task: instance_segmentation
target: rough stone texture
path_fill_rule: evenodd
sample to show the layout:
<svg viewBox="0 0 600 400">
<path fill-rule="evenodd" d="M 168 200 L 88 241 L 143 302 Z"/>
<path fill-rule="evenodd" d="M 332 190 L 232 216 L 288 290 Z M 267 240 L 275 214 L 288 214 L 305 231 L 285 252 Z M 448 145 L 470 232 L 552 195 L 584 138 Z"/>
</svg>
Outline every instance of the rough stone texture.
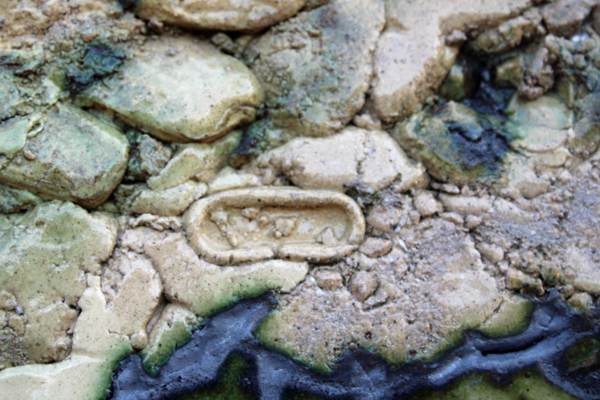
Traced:
<svg viewBox="0 0 600 400">
<path fill-rule="evenodd" d="M 288 292 L 304 279 L 308 271 L 308 264 L 288 262 L 278 260 L 232 267 L 220 267 L 201 260 L 190 246 L 182 233 L 157 232 L 149 228 L 137 228 L 126 232 L 122 239 L 122 246 L 137 251 L 143 251 L 150 259 L 161 277 L 167 299 L 185 306 L 199 316 L 207 316 L 231 304 L 241 298 L 254 296 L 267 290 L 277 288 L 284 292 Z"/>
<path fill-rule="evenodd" d="M 293 16 L 304 6 L 307 0 L 253 0 L 246 2 L 240 2 L 233 0 L 221 0 L 217 1 L 205 0 L 188 0 L 184 2 L 173 0 L 142 0 L 136 3 L 135 11 L 142 18 L 150 20 L 151 19 L 186 28 L 208 30 L 224 30 L 228 31 L 249 30 L 261 30 Z"/>
<path fill-rule="evenodd" d="M 359 251 L 366 255 L 370 257 L 375 258 L 382 256 L 390 252 L 392 248 L 392 241 L 376 238 L 367 238 L 359 248 Z"/>
<path fill-rule="evenodd" d="M 59 104 L 56 108 L 52 109 L 45 120 L 40 121 L 43 127 L 34 137 L 28 140 L 22 149 L 4 168 L 0 169 L 0 182 L 13 186 L 32 191 L 46 197 L 70 200 L 91 208 L 100 204 L 109 196 L 121 180 L 126 170 L 129 146 L 125 136 L 114 128 L 102 122 L 89 114 L 71 106 Z"/>
<path fill-rule="evenodd" d="M 336 271 L 323 270 L 319 270 L 314 273 L 314 277 L 316 281 L 320 288 L 327 290 L 334 290 L 340 288 L 343 282 L 343 278 L 341 274 Z"/>
<path fill-rule="evenodd" d="M 176 304 L 167 304 L 162 311 L 159 318 L 152 326 L 149 336 L 148 345 L 142 350 L 141 354 L 144 359 L 143 364 L 145 369 L 151 373 L 156 373 L 161 365 L 164 364 L 173 351 L 187 342 L 191 336 L 192 330 L 201 320 L 190 311 L 184 307 Z"/>
<path fill-rule="evenodd" d="M 142 134 L 134 130 L 129 130 L 126 135 L 130 143 L 130 152 L 127 170 L 125 177 L 126 181 L 133 181 L 137 180 L 144 181 L 151 177 L 158 175 L 167 164 L 171 158 L 173 151 L 170 147 L 166 146 L 159 141 L 145 134 Z"/>
<path fill-rule="evenodd" d="M 0 213 L 8 214 L 32 208 L 43 201 L 40 197 L 28 191 L 14 188 L 0 184 Z"/>
<path fill-rule="evenodd" d="M 257 163 L 259 168 L 275 167 L 275 171 L 271 175 L 282 173 L 295 184 L 303 188 L 326 189 L 345 191 L 353 187 L 363 192 L 374 193 L 391 184 L 400 192 L 424 187 L 430 182 L 423 166 L 410 160 L 394 140 L 385 131 L 370 131 L 352 127 L 348 127 L 338 134 L 325 138 L 298 138 L 277 149 L 265 154 Z"/>
<path fill-rule="evenodd" d="M 182 35 L 177 37 L 163 36 L 156 40 L 147 41 L 135 55 L 124 64 L 118 76 L 108 79 L 104 85 L 95 85 L 80 94 L 78 100 L 80 104 L 110 109 L 127 122 L 163 140 L 184 142 L 215 139 L 240 124 L 254 121 L 256 110 L 264 100 L 264 94 L 259 82 L 240 60 L 221 53 L 212 45 L 189 36 Z"/>
<path fill-rule="evenodd" d="M 434 197 L 432 193 L 424 192 L 420 192 L 414 199 L 414 205 L 416 209 L 420 213 L 422 217 L 429 217 L 435 214 L 443 212 L 443 205 Z"/>
<path fill-rule="evenodd" d="M 597 4 L 597 0 L 559 0 L 541 7 L 541 13 L 545 23 L 550 33 L 559 36 L 569 36 L 575 34 L 580 28 L 583 22 L 590 13 L 591 9 Z"/>
<path fill-rule="evenodd" d="M 347 344 L 353 342 L 378 352 L 389 361 L 400 362 L 412 359 L 427 359 L 456 341 L 463 329 L 477 326 L 490 317 L 500 304 L 502 298 L 491 275 L 485 271 L 479 255 L 471 239 L 458 231 L 454 224 L 438 219 L 408 228 L 403 228 L 395 237 L 402 237 L 410 253 L 396 248 L 386 256 L 376 259 L 354 255 L 335 267 L 347 278 L 357 274 L 374 276 L 379 283 L 379 287 L 365 303 L 377 297 L 373 305 L 359 305 L 348 288 L 320 291 L 316 281 L 309 276 L 292 294 L 282 297 L 278 309 L 264 320 L 257 332 L 258 339 L 313 367 L 326 371 Z M 407 273 L 407 265 L 411 265 L 411 270 Z"/>
<path fill-rule="evenodd" d="M 70 329 L 78 314 L 75 306 L 86 287 L 86 273 L 99 274 L 102 262 L 108 259 L 116 242 L 117 230 L 114 221 L 100 215 L 91 215 L 81 208 L 70 203 L 51 202 L 40 205 L 27 213 L 1 218 L 0 255 L 0 288 L 11 295 L 28 320 L 21 341 L 26 363 L 56 361 L 64 358 L 70 353 L 71 345 Z M 0 363 L 6 365 L 6 359 Z M 12 309 L 16 307 L 2 307 Z"/>
<path fill-rule="evenodd" d="M 187 144 L 178 144 L 174 155 L 162 171 L 157 176 L 150 178 L 147 182 L 148 186 L 154 190 L 164 190 L 181 184 L 192 178 L 201 182 L 209 182 L 215 173 L 227 164 L 228 158 L 231 153 L 239 141 L 241 134 L 239 131 L 234 131 L 221 138 L 209 144 L 199 144 L 195 143 Z"/>
<path fill-rule="evenodd" d="M 304 12 L 274 27 L 259 39 L 250 45 L 245 54 L 245 58 L 265 89 L 267 107 L 270 119 L 276 128 L 311 136 L 325 136 L 343 128 L 362 107 L 372 73 L 372 54 L 384 22 L 384 9 L 382 1 L 344 0 L 334 0 L 324 6 Z"/>
<path fill-rule="evenodd" d="M 145 184 L 125 185 L 120 185 L 115 192 L 114 196 L 118 207 L 123 214 L 152 214 L 162 216 L 176 216 L 182 214 L 190 205 L 194 201 L 205 195 L 207 191 L 207 185 L 190 180 L 179 185 L 165 190 L 153 190 L 148 188 Z"/>
<path fill-rule="evenodd" d="M 374 61 L 374 79 L 370 96 L 379 119 L 390 122 L 409 116 L 415 112 L 422 101 L 430 94 L 437 89 L 450 69 L 458 53 L 459 45 L 447 45 L 443 37 L 455 31 L 467 30 L 472 26 L 476 26 L 480 29 L 493 26 L 509 18 L 517 15 L 532 4 L 529 0 L 512 0 L 508 1 L 490 0 L 477 1 L 463 0 L 451 1 L 439 0 L 423 2 L 404 0 L 388 0 L 386 10 L 387 26 L 378 43 Z"/>
</svg>

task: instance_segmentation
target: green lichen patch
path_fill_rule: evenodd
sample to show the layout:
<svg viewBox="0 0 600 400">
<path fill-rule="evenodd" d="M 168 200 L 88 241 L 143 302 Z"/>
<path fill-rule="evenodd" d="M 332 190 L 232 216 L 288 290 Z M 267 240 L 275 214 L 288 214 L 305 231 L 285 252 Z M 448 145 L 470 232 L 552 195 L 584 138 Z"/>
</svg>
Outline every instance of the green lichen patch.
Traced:
<svg viewBox="0 0 600 400">
<path fill-rule="evenodd" d="M 600 337 L 589 336 L 579 340 L 571 347 L 567 351 L 564 355 L 564 360 L 569 371 L 574 371 L 589 368 L 593 366 L 598 366 L 600 359 Z"/>
<path fill-rule="evenodd" d="M 562 390 L 552 385 L 536 372 L 531 370 L 525 370 L 503 382 L 498 384 L 485 375 L 479 374 L 475 374 L 464 377 L 460 379 L 449 387 L 436 391 L 430 391 L 409 397 L 412 400 L 462 400 L 466 399 L 473 400 L 545 400 L 549 399 L 558 400 L 575 400 L 575 398 Z"/>
<path fill-rule="evenodd" d="M 529 323 L 530 317 L 533 307 L 532 301 L 518 295 L 505 295 L 502 303 L 497 311 L 486 321 L 482 324 L 479 330 L 488 336 L 493 337 L 498 337 L 516 334 L 526 329 Z"/>
</svg>

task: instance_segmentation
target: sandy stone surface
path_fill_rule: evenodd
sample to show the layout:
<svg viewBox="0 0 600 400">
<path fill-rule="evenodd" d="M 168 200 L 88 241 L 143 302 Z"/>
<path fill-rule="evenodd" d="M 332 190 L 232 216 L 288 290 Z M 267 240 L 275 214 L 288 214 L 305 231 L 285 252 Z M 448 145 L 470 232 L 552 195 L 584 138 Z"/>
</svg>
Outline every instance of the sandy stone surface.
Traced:
<svg viewBox="0 0 600 400">
<path fill-rule="evenodd" d="M 264 93 L 258 81 L 245 65 L 232 57 L 222 54 L 209 43 L 195 39 L 191 36 L 165 37 L 149 41 L 126 63 L 118 76 L 101 86 L 96 85 L 80 94 L 78 101 L 82 106 L 94 106 L 110 109 L 131 125 L 146 129 L 150 133 L 162 140 L 183 142 L 209 140 L 222 136 L 237 125 L 254 121 L 256 110 L 264 100 Z M 187 90 L 179 84 L 185 81 Z M 204 93 L 201 98 L 197 93 Z"/>
<path fill-rule="evenodd" d="M 444 36 L 451 35 L 456 31 L 468 31 L 472 25 L 480 28 L 491 27 L 521 12 L 531 5 L 530 0 L 518 0 L 502 1 L 494 0 L 470 1 L 469 0 L 424 2 L 408 0 L 387 0 L 386 5 L 386 28 L 378 42 L 374 63 L 374 76 L 371 93 L 373 105 L 379 118 L 385 121 L 395 121 L 413 114 L 426 97 L 438 88 L 449 71 L 457 56 L 460 43 L 447 43 Z"/>
<path fill-rule="evenodd" d="M 172 352 L 185 343 L 202 320 L 242 299 L 273 290 L 279 303 L 254 333 L 263 344 L 319 371 L 329 372 L 342 352 L 362 346 L 394 364 L 435 359 L 460 341 L 467 328 L 495 337 L 519 333 L 527 324 L 533 302 L 553 291 L 573 311 L 587 316 L 600 303 L 600 192 L 600 42 L 598 1 L 586 0 L 542 2 L 525 0 L 431 1 L 392 0 L 270 1 L 141 1 L 126 11 L 117 2 L 10 0 L 0 5 L 0 226 L 0 399 L 102 399 L 107 395 L 113 371 L 124 356 L 138 352 L 148 373 L 157 374 Z"/>
<path fill-rule="evenodd" d="M 344 127 L 363 106 L 372 73 L 372 55 L 384 23 L 384 7 L 382 1 L 342 0 L 333 0 L 329 4 L 304 12 L 272 28 L 263 36 L 249 46 L 244 57 L 265 89 L 266 103 L 270 118 L 275 128 L 289 130 L 295 135 L 326 136 Z"/>
<path fill-rule="evenodd" d="M 222 30 L 229 31 L 261 30 L 293 16 L 304 6 L 307 0 L 254 0 L 243 2 L 232 0 L 187 0 L 183 2 L 174 0 L 165 1 L 157 0 L 140 0 L 135 7 L 136 13 L 142 18 L 148 20 L 154 20 L 186 28 L 197 29 Z"/>
</svg>

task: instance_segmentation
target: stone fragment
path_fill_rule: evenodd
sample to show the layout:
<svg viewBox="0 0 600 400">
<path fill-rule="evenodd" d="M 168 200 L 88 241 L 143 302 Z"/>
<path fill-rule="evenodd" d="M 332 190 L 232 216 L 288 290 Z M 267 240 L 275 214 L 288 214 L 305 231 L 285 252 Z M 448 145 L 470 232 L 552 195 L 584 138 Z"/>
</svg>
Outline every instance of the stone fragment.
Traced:
<svg viewBox="0 0 600 400">
<path fill-rule="evenodd" d="M 28 362 L 46 362 L 60 360 L 70 353 L 70 329 L 78 313 L 74 308 L 86 287 L 85 273 L 99 274 L 102 262 L 108 259 L 116 242 L 117 228 L 115 221 L 101 215 L 91 215 L 81 208 L 68 202 L 46 202 L 24 214 L 16 215 L 13 223 L 3 227 L 0 237 L 0 288 L 7 293 L 2 294 L 7 309 L 19 307 L 27 317 L 28 321 L 22 343 L 28 355 Z"/>
<path fill-rule="evenodd" d="M 131 339 L 132 348 L 143 349 L 148 341 L 146 326 L 160 303 L 162 294 L 162 285 L 161 280 L 151 263 L 147 258 L 131 251 L 117 250 L 110 259 L 108 265 L 104 270 L 102 276 L 102 290 L 108 302 L 106 312 L 112 316 L 111 326 L 112 332 L 127 336 Z M 126 294 L 131 297 L 116 302 L 115 300 Z"/>
<path fill-rule="evenodd" d="M 467 228 L 471 230 L 476 228 L 480 225 L 481 225 L 483 221 L 481 217 L 473 215 L 467 215 L 465 219 Z"/>
<path fill-rule="evenodd" d="M 193 329 L 197 326 L 201 319 L 197 318 L 193 313 L 180 305 L 174 304 L 167 304 L 162 311 L 159 318 L 154 324 L 150 332 L 148 344 L 140 353 L 143 358 L 143 363 L 144 369 L 152 375 L 156 375 L 159 369 L 168 359 L 171 354 L 177 349 L 189 341 Z"/>
<path fill-rule="evenodd" d="M 576 115 L 575 120 L 577 121 L 574 128 L 574 134 L 569 140 L 568 147 L 574 153 L 584 155 L 594 152 L 597 148 L 600 140 L 600 119 L 597 112 L 600 108 L 600 93 L 591 93 L 575 103 L 575 109 Z"/>
<path fill-rule="evenodd" d="M 567 305 L 577 313 L 583 313 L 594 307 L 593 298 L 588 293 L 582 292 L 584 293 L 577 293 L 571 296 L 567 301 Z"/>
<path fill-rule="evenodd" d="M 518 0 L 506 2 L 491 0 L 475 2 L 467 0 L 452 1 L 436 0 L 426 2 L 388 1 L 386 11 L 386 28 L 378 42 L 374 62 L 374 79 L 370 95 L 376 112 L 382 121 L 391 122 L 407 117 L 414 113 L 427 96 L 436 91 L 455 61 L 459 48 L 457 44 L 447 45 L 444 36 L 456 31 L 470 30 L 473 26 L 482 29 L 491 28 L 504 20 L 517 15 L 531 5 L 530 0 Z"/>
<path fill-rule="evenodd" d="M 392 242 L 388 240 L 370 237 L 363 242 L 359 248 L 360 252 L 372 258 L 376 258 L 384 255 L 390 252 L 392 248 Z"/>
<path fill-rule="evenodd" d="M 531 8 L 519 16 L 504 22 L 497 27 L 482 32 L 470 45 L 473 49 L 490 54 L 504 53 L 520 45 L 525 42 L 529 42 L 546 33 L 546 31 L 542 24 L 542 17 L 538 8 Z"/>
<path fill-rule="evenodd" d="M 400 220 L 402 215 L 402 211 L 395 207 L 380 205 L 375 205 L 369 213 L 367 217 L 367 221 L 369 225 L 384 232 L 392 233 Z"/>
<path fill-rule="evenodd" d="M 507 276 L 506 284 L 508 289 L 514 290 L 518 290 L 523 289 L 525 292 L 534 294 L 540 296 L 544 294 L 544 291 L 542 281 L 539 279 L 531 277 L 516 269 L 511 267 L 508 271 Z"/>
<path fill-rule="evenodd" d="M 500 306 L 493 315 L 480 326 L 478 330 L 491 337 L 499 337 L 517 334 L 525 329 L 529 323 L 529 319 L 533 306 L 531 301 L 519 295 L 504 293 Z"/>
<path fill-rule="evenodd" d="M 32 208 L 43 201 L 43 199 L 36 195 L 28 191 L 0 184 L 0 212 L 6 214 L 14 213 L 20 211 Z"/>
<path fill-rule="evenodd" d="M 452 66 L 441 86 L 439 92 L 440 95 L 449 100 L 460 101 L 473 96 L 478 88 L 480 81 L 477 75 L 477 66 L 472 62 L 470 60 L 460 56 Z"/>
<path fill-rule="evenodd" d="M 34 137 L 28 140 L 23 149 L 23 155 L 17 156 L 0 171 L 0 182 L 23 189 L 27 189 L 46 197 L 70 200 L 91 208 L 95 207 L 104 201 L 112 192 L 124 175 L 127 163 L 129 145 L 124 135 L 89 114 L 69 105 L 59 104 L 56 108 L 52 109 L 43 123 L 43 129 Z"/>
<path fill-rule="evenodd" d="M 339 272 L 333 271 L 323 270 L 319 270 L 314 273 L 314 277 L 319 287 L 325 290 L 333 290 L 337 289 L 341 287 L 343 282 L 343 278 Z"/>
<path fill-rule="evenodd" d="M 444 194 L 440 194 L 439 199 L 443 204 L 446 211 L 456 212 L 464 216 L 470 215 L 479 216 L 492 209 L 492 198 L 488 197 L 455 196 Z"/>
<path fill-rule="evenodd" d="M 504 258 L 504 250 L 499 246 L 494 244 L 490 244 L 485 242 L 483 242 L 478 245 L 478 249 L 483 256 L 492 263 L 495 264 L 503 260 Z"/>
<path fill-rule="evenodd" d="M 555 79 L 554 76 L 554 71 L 550 62 L 549 52 L 547 48 L 541 47 L 536 53 L 530 62 L 529 65 L 524 74 L 523 79 L 518 87 L 518 92 L 520 96 L 530 100 L 534 100 L 539 98 L 554 86 Z"/>
<path fill-rule="evenodd" d="M 423 217 L 429 217 L 435 214 L 443 212 L 443 205 L 434 197 L 432 193 L 426 192 L 421 192 L 414 198 L 413 202 L 414 206 L 421 215 Z"/>
<path fill-rule="evenodd" d="M 482 115 L 478 114 L 470 108 L 462 104 L 452 101 L 432 108 L 428 107 L 424 110 L 396 124 L 391 134 L 414 159 L 423 162 L 430 174 L 439 181 L 457 184 L 462 184 L 475 180 L 483 180 L 497 175 L 504 160 L 506 153 L 509 149 L 507 137 L 503 131 L 499 130 Z"/>
<path fill-rule="evenodd" d="M 573 285 L 575 289 L 591 293 L 591 294 L 596 295 L 600 294 L 600 270 L 590 255 L 575 246 L 572 246 L 567 249 L 565 260 L 567 266 L 573 269 L 574 273 L 573 275 L 565 273 L 565 283 Z"/>
<path fill-rule="evenodd" d="M 171 301 L 184 305 L 197 315 L 205 317 L 223 308 L 244 297 L 254 297 L 269 289 L 279 289 L 283 292 L 289 292 L 304 279 L 308 271 L 308 264 L 276 260 L 229 267 L 220 267 L 201 260 L 190 246 L 182 233 L 157 232 L 147 228 L 138 228 L 126 232 L 125 242 L 141 241 L 145 243 L 144 250 L 161 276 L 166 297 Z"/>
<path fill-rule="evenodd" d="M 114 194 L 117 205 L 122 213 L 145 214 L 151 214 L 163 216 L 177 216 L 184 212 L 190 205 L 194 201 L 205 195 L 207 191 L 207 185 L 190 180 L 179 185 L 168 189 L 155 191 L 150 189 L 144 184 L 124 185 L 120 185 Z"/>
<path fill-rule="evenodd" d="M 171 148 L 166 146 L 159 141 L 145 134 L 142 134 L 134 130 L 129 130 L 126 135 L 130 143 L 130 151 L 128 165 L 125 180 L 133 181 L 137 180 L 144 181 L 151 177 L 158 175 L 169 161 L 173 152 Z"/>
<path fill-rule="evenodd" d="M 367 193 L 374 193 L 393 183 L 395 190 L 401 192 L 426 186 L 429 180 L 424 168 L 421 164 L 412 162 L 394 140 L 385 131 L 369 131 L 357 128 L 349 127 L 338 134 L 325 138 L 297 138 L 265 155 L 259 165 L 269 164 L 281 172 L 296 185 L 305 188 L 345 191 L 352 187 Z"/>
<path fill-rule="evenodd" d="M 320 263 L 335 261 L 357 249 L 364 237 L 365 227 L 364 217 L 358 205 L 350 198 L 342 194 L 329 191 L 311 191 L 288 187 L 263 187 L 255 189 L 243 189 L 227 191 L 212 195 L 193 204 L 184 216 L 184 225 L 191 245 L 197 253 L 210 262 L 225 265 L 254 262 L 276 258 L 295 261 L 308 261 Z M 336 241 L 322 241 L 323 230 L 333 229 Z M 261 212 L 250 215 L 246 212 L 248 208 L 259 208 Z"/>
<path fill-rule="evenodd" d="M 592 25 L 596 33 L 600 34 L 600 7 L 596 7 L 593 12 L 592 19 Z"/>
<path fill-rule="evenodd" d="M 507 60 L 497 66 L 495 72 L 495 82 L 501 87 L 509 87 L 518 88 L 522 82 L 528 66 L 525 59 L 522 54 L 517 55 L 517 56 Z"/>
<path fill-rule="evenodd" d="M 363 106 L 372 73 L 372 55 L 384 23 L 384 7 L 382 1 L 334 0 L 310 11 L 301 12 L 296 16 L 274 27 L 249 46 L 245 53 L 245 58 L 265 89 L 268 114 L 275 128 L 311 136 L 326 136 L 344 127 Z"/>
<path fill-rule="evenodd" d="M 173 157 L 159 174 L 148 179 L 147 183 L 150 188 L 154 190 L 165 190 L 179 185 L 193 178 L 193 179 L 206 183 L 211 180 L 216 172 L 227 164 L 229 156 L 239 141 L 241 135 L 241 131 L 232 131 L 222 138 L 208 144 L 201 144 L 193 143 L 176 145 L 176 151 Z"/>
<path fill-rule="evenodd" d="M 574 114 L 557 95 L 545 95 L 533 101 L 525 101 L 514 95 L 505 110 L 508 120 L 506 127 L 515 137 L 510 146 L 517 146 L 519 149 L 537 153 L 551 152 L 566 144 L 569 136 L 569 131 L 573 126 Z"/>
<path fill-rule="evenodd" d="M 5 290 L 1 290 L 0 293 L 0 309 L 9 311 L 13 310 L 17 307 L 17 303 L 16 298 L 13 294 Z"/>
<path fill-rule="evenodd" d="M 163 140 L 187 142 L 192 141 L 211 140 L 223 135 L 240 124 L 254 121 L 256 110 L 263 101 L 264 95 L 260 84 L 243 63 L 234 58 L 221 53 L 211 45 L 185 35 L 174 37 L 162 35 L 159 39 L 147 41 L 141 49 L 125 62 L 118 75 L 108 79 L 104 85 L 95 85 L 82 92 L 78 97 L 79 104 L 108 109 L 115 112 L 121 119 Z"/>
<path fill-rule="evenodd" d="M 374 293 L 377 287 L 377 281 L 373 275 L 364 271 L 360 271 L 353 275 L 351 282 L 350 289 L 353 295 L 358 301 L 362 302 Z"/>
<path fill-rule="evenodd" d="M 212 194 L 214 193 L 238 189 L 250 188 L 253 187 L 260 186 L 260 178 L 255 175 L 238 171 L 229 166 L 226 166 L 218 172 L 208 184 L 208 193 Z"/>
<path fill-rule="evenodd" d="M 454 212 L 448 212 L 444 213 L 441 213 L 439 217 L 458 226 L 463 226 L 465 221 L 463 217 L 459 214 Z"/>
<path fill-rule="evenodd" d="M 304 6 L 307 0 L 285 0 L 281 1 L 267 0 L 253 0 L 245 2 L 240 2 L 229 0 L 220 1 L 200 0 L 190 0 L 183 2 L 175 0 L 141 0 L 136 3 L 135 10 L 136 14 L 142 18 L 148 20 L 152 19 L 185 28 L 205 30 L 245 31 L 249 30 L 256 31 L 261 30 L 293 16 Z"/>
<path fill-rule="evenodd" d="M 576 33 L 580 28 L 583 22 L 589 14 L 591 10 L 597 3 L 593 0 L 558 0 L 546 5 L 541 8 L 541 14 L 550 33 L 559 36 L 570 36 Z"/>
</svg>

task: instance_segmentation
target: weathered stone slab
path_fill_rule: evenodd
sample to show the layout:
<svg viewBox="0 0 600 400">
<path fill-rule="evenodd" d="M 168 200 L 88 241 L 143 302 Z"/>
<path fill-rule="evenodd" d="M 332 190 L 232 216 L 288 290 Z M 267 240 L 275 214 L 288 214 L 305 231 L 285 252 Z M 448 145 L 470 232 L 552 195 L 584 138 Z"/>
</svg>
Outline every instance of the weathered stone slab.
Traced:
<svg viewBox="0 0 600 400">
<path fill-rule="evenodd" d="M 223 135 L 236 126 L 254 120 L 257 107 L 263 102 L 264 94 L 259 82 L 241 61 L 221 53 L 212 45 L 189 36 L 170 37 L 164 36 L 159 39 L 149 41 L 124 64 L 118 75 L 106 80 L 104 85 L 95 85 L 81 93 L 78 100 L 80 104 L 108 109 L 115 112 L 121 119 L 163 140 L 184 142 L 214 139 Z"/>
</svg>

